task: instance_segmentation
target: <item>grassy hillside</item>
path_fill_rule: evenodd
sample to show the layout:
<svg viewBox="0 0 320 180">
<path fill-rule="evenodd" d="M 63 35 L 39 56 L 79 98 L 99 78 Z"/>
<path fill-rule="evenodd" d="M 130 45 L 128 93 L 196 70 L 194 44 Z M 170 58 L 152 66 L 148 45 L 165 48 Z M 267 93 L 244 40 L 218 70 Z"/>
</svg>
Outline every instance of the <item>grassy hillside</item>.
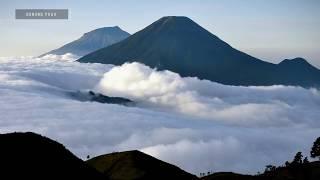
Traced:
<svg viewBox="0 0 320 180">
<path fill-rule="evenodd" d="M 135 179 L 180 179 L 198 179 L 197 177 L 186 172 L 175 166 L 162 161 L 136 150 L 134 151 L 118 152 L 99 156 L 94 158 L 87 161 L 87 163 L 96 169 L 112 179 L 132 180 Z"/>
</svg>

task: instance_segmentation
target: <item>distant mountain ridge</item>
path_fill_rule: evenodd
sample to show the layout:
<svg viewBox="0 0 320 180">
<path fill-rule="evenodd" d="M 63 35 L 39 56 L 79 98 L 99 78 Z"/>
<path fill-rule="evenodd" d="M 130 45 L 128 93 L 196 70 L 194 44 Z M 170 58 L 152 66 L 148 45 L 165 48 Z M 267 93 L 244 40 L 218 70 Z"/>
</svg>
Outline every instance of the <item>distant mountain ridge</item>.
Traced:
<svg viewBox="0 0 320 180">
<path fill-rule="evenodd" d="M 86 63 L 99 63 L 120 65 L 124 63 L 136 61 L 160 70 L 168 70 L 179 73 L 183 77 L 191 76 L 209 80 L 228 85 L 243 85 L 247 86 L 252 85 L 260 86 L 281 84 L 286 85 L 296 85 L 306 87 L 320 87 L 320 70 L 314 67 L 301 58 L 297 58 L 292 60 L 286 60 L 278 64 L 266 62 L 235 49 L 228 44 L 200 26 L 189 18 L 180 16 L 168 16 L 160 19 L 124 40 L 120 42 L 93 52 L 77 60 Z"/>
<path fill-rule="evenodd" d="M 108 46 L 118 42 L 130 36 L 130 34 L 125 31 L 123 31 L 120 27 L 116 26 L 112 27 L 105 27 L 96 29 L 92 31 L 86 33 L 81 37 L 80 38 L 65 45 L 57 49 L 51 51 L 40 56 L 42 56 L 47 54 L 51 54 L 62 55 L 67 53 L 71 53 L 76 55 L 81 56 L 85 55 L 97 50 Z"/>
</svg>

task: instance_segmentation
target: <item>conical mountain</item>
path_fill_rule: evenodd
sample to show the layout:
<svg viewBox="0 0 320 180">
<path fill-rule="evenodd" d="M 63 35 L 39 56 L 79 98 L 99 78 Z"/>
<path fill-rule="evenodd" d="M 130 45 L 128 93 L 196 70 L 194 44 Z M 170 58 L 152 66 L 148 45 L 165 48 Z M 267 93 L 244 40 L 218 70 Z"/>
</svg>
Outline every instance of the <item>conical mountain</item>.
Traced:
<svg viewBox="0 0 320 180">
<path fill-rule="evenodd" d="M 65 45 L 57 49 L 56 49 L 44 54 L 51 54 L 62 55 L 67 53 L 71 53 L 76 55 L 81 56 L 85 55 L 97 50 L 108 46 L 118 42 L 130 36 L 130 34 L 125 31 L 124 31 L 117 26 L 113 26 L 115 27 L 105 27 L 97 29 L 94 30 L 86 33 L 81 37 L 80 38 Z"/>
<path fill-rule="evenodd" d="M 79 59 L 80 62 L 91 62 L 120 65 L 124 63 L 136 61 L 157 69 L 162 70 L 166 69 L 178 73 L 182 76 L 191 76 L 231 85 L 266 85 L 281 84 L 290 85 L 313 86 L 320 85 L 320 71 L 316 69 L 316 78 L 313 73 L 301 71 L 306 74 L 300 75 L 299 73 L 289 77 L 286 75 L 290 69 L 285 64 L 285 67 L 260 60 L 240 51 L 235 49 L 187 17 L 173 16 L 168 16 L 160 19 L 126 39 L 120 42 L 89 54 Z M 304 77 L 303 81 L 295 81 L 299 77 Z M 297 67 L 304 69 L 305 66 Z"/>
</svg>

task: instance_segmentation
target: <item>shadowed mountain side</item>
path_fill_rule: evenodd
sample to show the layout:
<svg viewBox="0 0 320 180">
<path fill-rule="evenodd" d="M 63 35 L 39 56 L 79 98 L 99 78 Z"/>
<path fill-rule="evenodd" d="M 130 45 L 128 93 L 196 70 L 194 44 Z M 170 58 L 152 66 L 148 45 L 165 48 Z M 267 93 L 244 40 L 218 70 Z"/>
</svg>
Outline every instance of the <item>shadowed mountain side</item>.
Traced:
<svg viewBox="0 0 320 180">
<path fill-rule="evenodd" d="M 27 133 L 20 133 L 0 134 L 0 152 L 1 156 L 0 163 L 0 179 L 14 179 L 18 178 L 25 179 L 87 179 L 91 180 L 95 179 L 99 180 L 108 179 L 93 168 L 87 165 L 86 163 L 79 159 L 69 151 L 62 145 L 48 138 L 29 132 Z"/>
<path fill-rule="evenodd" d="M 190 76 L 213 81 L 224 84 L 233 85 L 272 85 L 276 84 L 293 85 L 298 85 L 307 87 L 320 85 L 320 71 L 309 64 L 304 60 L 306 63 L 301 64 L 299 59 L 295 59 L 278 64 L 269 63 L 253 57 L 247 54 L 235 49 L 228 44 L 206 30 L 187 17 L 173 16 L 168 16 L 160 19 L 145 28 L 122 41 L 105 48 L 93 52 L 79 59 L 79 62 L 99 63 L 120 65 L 126 62 L 131 62 L 136 61 L 157 69 L 162 70 L 166 69 L 178 73 L 182 76 Z"/>
<path fill-rule="evenodd" d="M 118 42 L 130 36 L 130 34 L 125 31 L 124 31 L 117 26 L 113 26 L 115 27 L 105 27 L 97 29 L 94 30 L 86 33 L 80 38 L 65 45 L 57 49 L 51 51 L 40 56 L 43 56 L 47 54 L 51 54 L 62 55 L 67 53 L 71 53 L 80 56 L 82 56 L 97 50 L 108 46 Z"/>
<path fill-rule="evenodd" d="M 88 164 L 95 168 L 100 172 L 104 173 L 104 174 L 112 179 L 130 180 L 139 179 L 175 179 L 179 180 L 181 179 L 185 180 L 192 179 L 198 179 L 197 177 L 184 171 L 177 167 L 157 159 L 153 157 L 136 150 L 135 151 L 117 152 L 105 155 L 98 156 L 87 161 Z"/>
</svg>

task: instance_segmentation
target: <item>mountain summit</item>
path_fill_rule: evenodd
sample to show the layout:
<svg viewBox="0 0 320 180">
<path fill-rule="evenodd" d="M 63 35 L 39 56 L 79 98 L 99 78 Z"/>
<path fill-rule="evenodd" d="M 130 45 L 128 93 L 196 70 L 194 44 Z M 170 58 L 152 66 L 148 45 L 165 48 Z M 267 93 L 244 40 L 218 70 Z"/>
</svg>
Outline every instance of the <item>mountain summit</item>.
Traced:
<svg viewBox="0 0 320 180">
<path fill-rule="evenodd" d="M 307 87 L 320 85 L 320 71 L 315 68 L 309 68 L 298 63 L 294 63 L 294 73 L 292 73 L 292 62 L 288 63 L 273 64 L 261 60 L 235 49 L 187 17 L 177 16 L 168 16 L 160 19 L 126 39 L 120 42 L 105 48 L 98 50 L 79 59 L 80 62 L 90 62 L 120 65 L 124 63 L 136 61 L 160 70 L 168 70 L 179 73 L 183 77 L 189 76 L 196 77 L 230 85 L 272 85 L 276 84 L 293 85 L 298 85 Z"/>
<path fill-rule="evenodd" d="M 69 151 L 61 144 L 55 141 L 40 135 L 29 132 L 24 133 L 18 133 L 0 134 L 0 153 L 3 155 L 0 162 L 1 176 L 0 174 L 1 179 L 6 179 L 5 176 L 9 179 L 82 179 L 86 179 L 105 180 L 109 179 L 84 162 Z"/>
<path fill-rule="evenodd" d="M 89 53 L 108 46 L 118 42 L 130 36 L 130 34 L 124 31 L 117 26 L 113 26 L 115 27 L 107 27 L 99 28 L 89 32 L 85 33 L 82 37 L 63 46 L 57 49 L 51 51 L 45 54 L 51 54 L 62 55 L 67 53 L 71 53 L 76 55 L 81 56 L 85 55 Z"/>
</svg>

